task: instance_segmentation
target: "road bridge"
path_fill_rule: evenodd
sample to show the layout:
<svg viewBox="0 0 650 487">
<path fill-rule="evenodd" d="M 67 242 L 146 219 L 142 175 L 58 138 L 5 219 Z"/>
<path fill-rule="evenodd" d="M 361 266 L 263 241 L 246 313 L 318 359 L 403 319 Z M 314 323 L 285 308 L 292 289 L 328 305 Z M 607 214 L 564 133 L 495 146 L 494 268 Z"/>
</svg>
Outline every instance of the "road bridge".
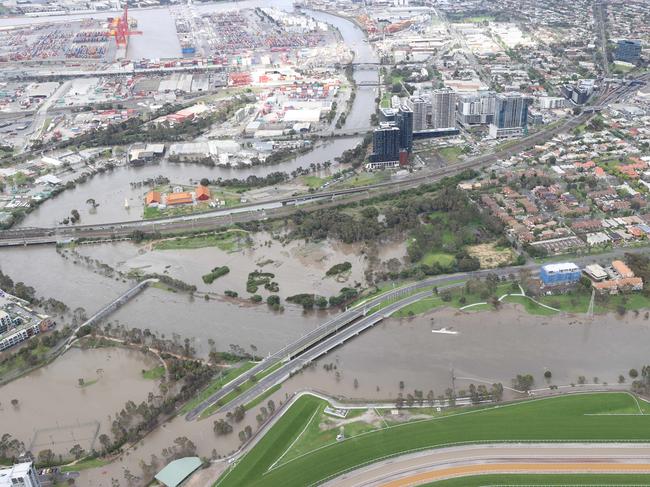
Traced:
<svg viewBox="0 0 650 487">
<path fill-rule="evenodd" d="M 256 382 L 254 387 L 243 393 L 223 408 L 230 409 L 246 403 L 271 387 L 283 381 L 300 368 L 376 324 L 400 309 L 431 295 L 431 289 L 437 284 L 443 285 L 446 281 L 459 279 L 458 275 L 452 276 L 440 276 L 425 280 L 392 290 L 377 297 L 369 299 L 362 303 L 343 312 L 262 361 L 252 368 L 232 381 L 200 404 L 186 415 L 187 420 L 193 420 L 206 409 L 220 400 L 233 390 L 241 386 L 252 377 L 278 364 L 283 363 L 279 368 Z M 386 306 L 372 313 L 373 309 L 389 302 Z"/>
</svg>

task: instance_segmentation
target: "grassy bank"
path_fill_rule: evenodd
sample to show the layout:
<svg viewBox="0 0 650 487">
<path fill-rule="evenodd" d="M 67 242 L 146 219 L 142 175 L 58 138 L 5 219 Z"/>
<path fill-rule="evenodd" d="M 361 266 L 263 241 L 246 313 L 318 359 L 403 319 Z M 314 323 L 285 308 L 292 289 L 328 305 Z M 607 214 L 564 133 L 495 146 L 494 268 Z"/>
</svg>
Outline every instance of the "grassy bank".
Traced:
<svg viewBox="0 0 650 487">
<path fill-rule="evenodd" d="M 214 404 L 205 409 L 201 414 L 199 418 L 205 418 L 213 414 L 222 407 L 235 399 L 244 392 L 245 392 L 254 386 L 257 382 L 282 366 L 282 362 L 279 362 L 271 367 L 255 375 L 255 380 L 248 380 L 239 387 L 226 395 Z"/>
<path fill-rule="evenodd" d="M 650 441 L 650 416 L 639 414 L 639 407 L 648 409 L 647 405 L 639 406 L 634 397 L 626 393 L 593 393 L 542 399 L 492 407 L 388 427 L 330 444 L 297 457 L 281 466 L 271 469 L 278 459 L 290 453 L 297 435 L 308 427 L 313 417 L 323 405 L 322 400 L 309 396 L 301 397 L 248 454 L 243 457 L 216 485 L 223 486 L 300 486 L 309 485 L 384 457 L 457 443 L 508 441 L 607 441 L 625 440 Z"/>
<path fill-rule="evenodd" d="M 156 242 L 153 246 L 154 250 L 177 250 L 196 249 L 210 247 L 216 247 L 227 252 L 232 252 L 238 250 L 243 246 L 247 245 L 248 233 L 242 230 L 231 229 L 227 231 L 213 234 L 200 235 L 187 237 L 180 237 Z"/>
<path fill-rule="evenodd" d="M 227 373 L 214 381 L 193 399 L 185 404 L 181 410 L 181 414 L 186 414 L 195 407 L 219 390 L 226 384 L 230 382 L 256 365 L 254 362 L 247 362 L 242 365 L 231 370 Z"/>
</svg>

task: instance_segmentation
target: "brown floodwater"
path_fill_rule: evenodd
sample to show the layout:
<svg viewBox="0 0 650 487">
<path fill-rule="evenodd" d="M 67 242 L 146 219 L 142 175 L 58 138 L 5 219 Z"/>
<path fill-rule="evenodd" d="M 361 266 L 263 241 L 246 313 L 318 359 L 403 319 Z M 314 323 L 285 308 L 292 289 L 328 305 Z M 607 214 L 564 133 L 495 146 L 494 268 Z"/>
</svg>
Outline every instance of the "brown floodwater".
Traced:
<svg viewBox="0 0 650 487">
<path fill-rule="evenodd" d="M 280 284 L 279 296 L 284 297 L 306 292 L 329 296 L 338 293 L 343 286 L 353 287 L 357 284 L 366 285 L 364 273 L 368 266 L 367 248 L 361 244 L 345 244 L 337 241 L 311 242 L 296 240 L 284 243 L 272 239 L 271 235 L 265 232 L 251 234 L 252 243 L 250 247 L 240 247 L 238 251 L 230 252 L 213 247 L 177 250 L 152 250 L 152 244 L 135 245 L 128 242 L 122 242 L 104 245 L 92 245 L 79 247 L 77 251 L 83 255 L 97 259 L 124 273 L 137 269 L 146 272 L 164 273 L 188 283 L 196 285 L 199 291 L 222 294 L 227 290 L 233 290 L 245 297 L 250 295 L 246 290 L 246 281 L 249 273 L 256 270 L 275 274 L 274 280 Z M 404 241 L 380 246 L 376 253 L 379 260 L 386 261 L 392 258 L 402 259 L 407 255 Z M 216 266 L 229 266 L 230 273 L 209 284 L 203 283 L 202 276 Z M 337 278 L 326 277 L 325 273 L 331 266 L 348 261 L 353 265 L 351 271 Z M 265 296 L 269 294 L 261 285 L 257 293 Z"/>
<path fill-rule="evenodd" d="M 56 454 L 67 455 L 72 446 L 79 444 L 87 451 L 94 445 L 99 447 L 96 437 L 103 432 L 111 437 L 110 428 L 113 415 L 123 408 L 126 401 L 131 400 L 137 403 L 147 399 L 148 392 L 157 392 L 157 382 L 142 378 L 141 370 L 158 365 L 158 361 L 139 352 L 120 348 L 106 348 L 87 350 L 73 348 L 54 362 L 8 384 L 1 387 L 0 420 L 0 433 L 7 433 L 24 442 L 26 448 L 36 454 L 40 451 L 49 448 Z M 12 399 L 18 399 L 18 406 L 14 407 L 11 403 Z M 85 383 L 84 388 L 79 385 L 80 377 Z"/>
<path fill-rule="evenodd" d="M 84 267 L 73 263 L 72 259 L 66 260 L 59 256 L 53 246 L 30 246 L 32 247 L 3 248 L 0 252 L 0 269 L 12 278 L 14 282 L 22 281 L 36 290 L 37 296 L 41 297 L 58 299 L 66 304 L 73 310 L 78 307 L 83 307 L 89 314 L 99 309 L 133 285 L 128 282 L 107 278 Z"/>
<path fill-rule="evenodd" d="M 536 388 L 547 387 L 543 374 L 547 369 L 552 371 L 552 384 L 565 385 L 578 382 L 578 376 L 584 376 L 590 383 L 596 376 L 600 382 L 616 383 L 620 374 L 626 376 L 630 368 L 641 368 L 647 360 L 647 344 L 650 340 L 650 323 L 643 314 L 628 313 L 624 318 L 613 314 L 597 316 L 592 319 L 567 315 L 545 317 L 529 315 L 515 306 L 508 305 L 497 311 L 467 313 L 447 308 L 409 319 L 388 319 L 318 361 L 317 366 L 306 370 L 291 380 L 294 388 L 316 388 L 349 398 L 396 398 L 399 391 L 399 381 L 405 381 L 405 393 L 417 389 L 427 391 L 433 389 L 436 395 L 443 394 L 445 389 L 452 386 L 452 370 L 458 390 L 474 384 L 501 382 L 507 387 L 517 374 L 533 374 Z M 338 380 L 334 371 L 326 372 L 322 365 L 335 363 L 340 376 Z M 431 333 L 443 327 L 457 331 L 458 335 Z M 355 377 L 358 381 L 358 388 L 354 388 Z"/>
<path fill-rule="evenodd" d="M 640 368 L 646 361 L 646 345 L 650 337 L 650 322 L 641 314 L 630 313 L 622 318 L 616 315 L 597 316 L 593 320 L 567 315 L 545 317 L 528 315 L 516 306 L 506 306 L 497 312 L 466 313 L 451 309 L 443 309 L 410 319 L 389 319 L 318 360 L 314 366 L 288 380 L 272 398 L 278 403 L 295 391 L 309 389 L 348 399 L 395 399 L 399 391 L 399 381 L 405 381 L 404 394 L 419 389 L 425 391 L 432 390 L 438 395 L 451 385 L 452 369 L 456 380 L 456 390 L 460 391 L 470 384 L 501 382 L 507 386 L 517 373 L 531 373 L 535 378 L 535 387 L 546 387 L 543 372 L 549 368 L 553 375 L 552 383 L 560 385 L 574 383 L 581 374 L 590 382 L 597 376 L 601 382 L 616 383 L 619 374 L 627 375 L 629 368 Z M 138 449 L 137 458 L 146 458 L 169 446 L 177 436 L 188 436 L 197 446 L 199 454 L 210 457 L 213 448 L 222 456 L 238 446 L 236 434 L 217 438 L 212 431 L 212 422 L 219 417 L 214 416 L 208 420 L 188 423 L 182 418 L 177 418 L 148 437 Z M 106 485 L 106 476 L 121 476 L 124 467 L 137 472 L 136 452 L 103 469 L 104 473 L 94 470 L 83 472 L 82 477 L 90 485 Z M 235 433 L 252 421 L 257 411 L 251 411 L 240 425 L 236 426 Z M 458 332 L 456 336 L 431 332 L 444 326 Z M 336 371 L 325 372 L 323 364 L 336 364 Z M 358 388 L 354 387 L 354 378 L 358 380 Z"/>
</svg>

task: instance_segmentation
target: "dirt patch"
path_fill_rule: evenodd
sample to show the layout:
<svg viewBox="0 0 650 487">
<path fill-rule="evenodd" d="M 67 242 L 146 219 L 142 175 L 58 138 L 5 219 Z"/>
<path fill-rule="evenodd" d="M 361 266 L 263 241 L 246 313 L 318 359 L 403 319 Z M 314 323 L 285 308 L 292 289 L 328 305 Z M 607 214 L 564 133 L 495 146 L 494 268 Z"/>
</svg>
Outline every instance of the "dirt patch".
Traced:
<svg viewBox="0 0 650 487">
<path fill-rule="evenodd" d="M 481 268 L 492 268 L 511 263 L 514 259 L 514 252 L 509 248 L 497 248 L 493 242 L 488 244 L 479 244 L 467 247 L 467 252 L 472 256 L 476 258 L 480 261 Z"/>
</svg>

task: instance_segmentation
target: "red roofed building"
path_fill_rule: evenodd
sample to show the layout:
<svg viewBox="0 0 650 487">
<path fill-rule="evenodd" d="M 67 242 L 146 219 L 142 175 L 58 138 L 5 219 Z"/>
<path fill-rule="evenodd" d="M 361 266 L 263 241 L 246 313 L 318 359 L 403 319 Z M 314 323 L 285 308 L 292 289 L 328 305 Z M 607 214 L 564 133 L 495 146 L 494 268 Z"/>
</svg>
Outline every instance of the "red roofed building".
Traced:
<svg viewBox="0 0 650 487">
<path fill-rule="evenodd" d="M 196 189 L 196 199 L 201 201 L 205 201 L 210 199 L 210 193 L 209 188 L 205 186 L 199 185 Z"/>
</svg>

